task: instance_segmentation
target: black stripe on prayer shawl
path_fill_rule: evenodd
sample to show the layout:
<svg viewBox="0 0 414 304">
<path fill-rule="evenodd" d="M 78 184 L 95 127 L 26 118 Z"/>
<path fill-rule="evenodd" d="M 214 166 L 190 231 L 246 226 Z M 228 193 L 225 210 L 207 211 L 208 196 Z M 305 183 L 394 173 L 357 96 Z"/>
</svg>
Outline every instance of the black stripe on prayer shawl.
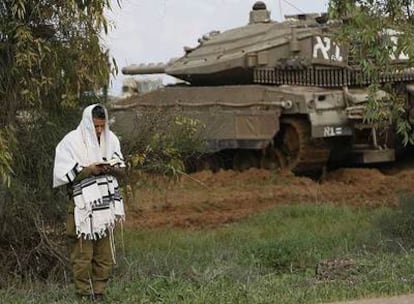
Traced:
<svg viewBox="0 0 414 304">
<path fill-rule="evenodd" d="M 116 191 L 113 196 L 113 200 L 116 201 L 121 201 L 122 199 L 120 192 Z"/>
<path fill-rule="evenodd" d="M 79 172 L 82 171 L 83 168 L 84 167 L 80 166 L 77 162 L 72 170 L 77 174 L 81 173 Z"/>
<path fill-rule="evenodd" d="M 113 182 L 111 181 L 105 181 L 103 182 L 99 182 L 96 184 L 100 186 L 104 185 L 108 185 L 108 184 Z"/>
<path fill-rule="evenodd" d="M 124 161 L 123 157 L 122 157 L 116 152 L 114 152 L 114 156 L 115 154 L 120 160 Z"/>
<path fill-rule="evenodd" d="M 69 183 L 72 183 L 73 180 L 71 180 L 70 176 L 67 174 L 65 175 L 68 180 Z"/>
<path fill-rule="evenodd" d="M 94 211 L 99 210 L 103 210 L 110 209 L 110 207 L 108 206 L 95 206 L 97 207 L 93 207 L 92 210 Z"/>
<path fill-rule="evenodd" d="M 76 174 L 72 171 L 74 170 L 72 170 L 67 173 L 69 174 L 66 174 L 67 177 L 69 181 L 69 183 L 71 183 L 75 180 L 76 176 Z"/>
<path fill-rule="evenodd" d="M 84 188 L 85 188 L 96 183 L 97 183 L 95 179 L 93 178 L 89 179 L 91 180 L 85 179 L 83 180 L 81 184 L 81 187 Z"/>
<path fill-rule="evenodd" d="M 75 191 L 77 192 L 73 191 L 72 197 L 75 197 L 83 194 L 82 193 L 79 189 L 79 191 Z"/>
<path fill-rule="evenodd" d="M 96 183 L 95 177 L 91 177 L 84 179 L 77 183 L 73 186 L 73 197 L 77 196 L 82 194 L 82 188 L 83 188 L 87 187 Z"/>
<path fill-rule="evenodd" d="M 100 187 L 104 186 L 109 187 L 109 184 L 111 184 L 112 186 L 113 182 L 112 180 L 105 180 L 107 181 L 102 181 L 97 183 L 98 186 Z M 105 189 L 104 187 L 103 189 Z M 115 191 L 115 188 L 114 189 Z"/>
<path fill-rule="evenodd" d="M 76 177 L 83 168 L 82 166 L 79 166 L 79 163 L 76 163 L 70 171 L 65 175 L 70 183 L 72 183 L 75 179 Z"/>
</svg>

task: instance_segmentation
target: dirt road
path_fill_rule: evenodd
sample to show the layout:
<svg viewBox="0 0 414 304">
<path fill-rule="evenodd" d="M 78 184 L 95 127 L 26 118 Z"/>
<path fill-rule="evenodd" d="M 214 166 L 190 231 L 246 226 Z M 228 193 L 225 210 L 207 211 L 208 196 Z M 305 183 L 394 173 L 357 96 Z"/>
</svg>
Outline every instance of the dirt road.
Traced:
<svg viewBox="0 0 414 304">
<path fill-rule="evenodd" d="M 264 170 L 252 169 L 241 173 L 233 171 L 221 171 L 217 173 L 205 171 L 182 177 L 177 181 L 140 175 L 131 177 L 129 181 L 131 185 L 127 200 L 128 218 L 127 222 L 129 226 L 148 227 L 166 226 L 193 229 L 215 227 L 239 220 L 256 213 L 262 212 L 279 204 L 294 203 L 315 203 L 328 202 L 336 204 L 363 205 L 373 206 L 397 204 L 400 194 L 407 191 L 414 192 L 414 168 L 395 168 L 381 171 L 377 169 L 341 169 L 328 173 L 321 182 L 304 177 L 298 177 L 288 172 L 276 173 Z"/>
</svg>

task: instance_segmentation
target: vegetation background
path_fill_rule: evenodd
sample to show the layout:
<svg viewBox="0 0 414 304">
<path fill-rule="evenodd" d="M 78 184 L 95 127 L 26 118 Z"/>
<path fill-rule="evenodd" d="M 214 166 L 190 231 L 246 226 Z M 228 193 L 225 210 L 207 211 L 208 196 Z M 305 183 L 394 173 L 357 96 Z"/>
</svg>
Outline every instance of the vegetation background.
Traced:
<svg viewBox="0 0 414 304">
<path fill-rule="evenodd" d="M 78 124 L 81 109 L 94 101 L 94 92 L 105 90 L 108 82 L 110 72 L 116 68 L 101 45 L 100 38 L 108 29 L 108 24 L 103 14 L 104 9 L 108 8 L 109 1 L 70 0 L 66 1 L 54 1 L 4 0 L 0 4 L 0 189 L 0 262 L 3 266 L 0 285 L 5 284 L 9 276 L 25 279 L 33 277 L 46 279 L 52 273 L 54 267 L 61 268 L 64 260 L 63 252 L 44 233 L 56 230 L 62 225 L 66 207 L 66 196 L 64 191 L 51 189 L 54 148 L 62 136 Z"/>
</svg>

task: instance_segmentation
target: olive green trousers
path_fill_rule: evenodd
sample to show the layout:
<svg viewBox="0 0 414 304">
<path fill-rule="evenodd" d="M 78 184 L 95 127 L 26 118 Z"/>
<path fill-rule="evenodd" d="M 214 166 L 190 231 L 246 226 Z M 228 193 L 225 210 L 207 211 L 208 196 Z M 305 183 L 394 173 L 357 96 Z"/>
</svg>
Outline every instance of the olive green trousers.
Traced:
<svg viewBox="0 0 414 304">
<path fill-rule="evenodd" d="M 97 240 L 86 240 L 82 238 L 77 238 L 74 220 L 73 208 L 68 213 L 66 231 L 70 253 L 70 257 L 72 269 L 73 280 L 77 295 L 89 295 L 104 294 L 107 281 L 108 281 L 112 268 L 113 264 L 110 240 L 108 236 Z"/>
</svg>

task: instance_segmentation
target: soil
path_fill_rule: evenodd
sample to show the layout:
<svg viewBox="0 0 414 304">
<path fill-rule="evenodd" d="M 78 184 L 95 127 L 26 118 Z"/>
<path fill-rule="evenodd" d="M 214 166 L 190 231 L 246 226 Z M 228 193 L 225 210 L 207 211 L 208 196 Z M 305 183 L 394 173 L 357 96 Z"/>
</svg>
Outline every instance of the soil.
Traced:
<svg viewBox="0 0 414 304">
<path fill-rule="evenodd" d="M 127 226 L 144 228 L 171 227 L 186 229 L 201 229 L 219 227 L 267 210 L 281 204 L 304 203 L 317 204 L 323 202 L 361 206 L 397 205 L 401 194 L 406 192 L 414 193 L 414 160 L 405 160 L 376 168 L 342 168 L 328 172 L 321 177 L 317 179 L 294 175 L 290 172 L 282 172 L 254 169 L 241 172 L 228 170 L 215 173 L 204 171 L 189 175 L 182 176 L 178 179 L 170 179 L 140 174 L 130 175 L 127 196 Z M 414 303 L 414 294 L 386 298 L 366 299 L 333 303 L 331 304 L 393 304 Z"/>
<path fill-rule="evenodd" d="M 394 164 L 375 168 L 342 168 L 328 172 L 318 179 L 313 179 L 302 176 L 296 176 L 290 172 L 252 169 L 242 172 L 228 170 L 215 173 L 204 171 L 182 176 L 176 180 L 141 174 L 131 174 L 126 198 L 127 218 L 127 226 L 152 228 L 157 227 L 177 227 L 185 229 L 199 229 L 219 227 L 267 210 L 281 204 L 329 202 L 335 204 L 344 204 L 362 206 L 396 205 L 401 194 L 405 192 L 414 192 L 414 161 L 405 160 Z"/>
</svg>

